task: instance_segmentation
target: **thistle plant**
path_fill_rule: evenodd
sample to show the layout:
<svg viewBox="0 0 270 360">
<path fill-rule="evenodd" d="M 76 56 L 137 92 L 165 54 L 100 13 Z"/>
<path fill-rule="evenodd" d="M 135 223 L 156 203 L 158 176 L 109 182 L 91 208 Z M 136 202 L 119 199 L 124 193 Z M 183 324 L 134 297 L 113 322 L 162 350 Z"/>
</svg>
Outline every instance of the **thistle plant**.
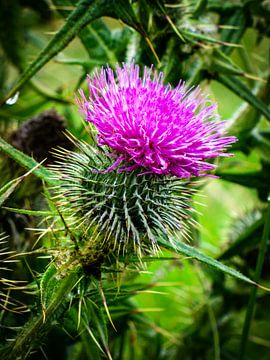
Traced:
<svg viewBox="0 0 270 360">
<path fill-rule="evenodd" d="M 269 185 L 269 67 L 267 62 L 269 42 L 269 1 L 173 0 L 108 1 L 104 0 L 57 0 L 33 2 L 14 0 L 14 6 L 0 1 L 0 156 L 0 220 L 0 234 L 3 230 L 9 237 L 0 240 L 0 343 L 0 358 L 6 360 L 23 359 L 74 360 L 142 360 L 146 353 L 149 359 L 246 359 L 247 348 L 250 359 L 268 359 L 269 337 L 269 279 L 267 267 L 270 228 Z M 245 217 L 239 226 L 233 227 L 231 218 L 239 218 L 239 214 L 253 214 L 255 209 L 260 209 L 254 218 Z"/>
<path fill-rule="evenodd" d="M 56 277 L 61 284 L 53 286 L 56 294 L 49 300 L 46 287 L 42 284 L 44 291 L 41 295 L 44 326 L 39 318 L 29 328 L 22 332 L 21 339 L 15 343 L 12 356 L 22 351 L 26 354 L 33 346 L 27 343 L 30 335 L 40 339 L 46 328 L 46 324 L 56 313 L 61 314 L 65 302 L 59 303 L 61 297 L 66 298 L 82 277 L 88 279 L 102 279 L 102 267 L 120 266 L 121 258 L 128 262 L 130 256 L 143 257 L 157 255 L 159 251 L 159 238 L 162 238 L 174 248 L 177 237 L 184 241 L 194 221 L 193 217 L 192 196 L 195 186 L 193 178 L 207 175 L 207 171 L 214 169 L 216 165 L 208 163 L 206 159 L 230 155 L 223 152 L 237 138 L 224 135 L 225 124 L 219 120 L 216 110 L 216 105 L 207 100 L 198 89 L 188 89 L 182 82 L 174 89 L 162 83 L 162 75 L 145 68 L 141 79 L 138 65 L 133 64 L 120 67 L 117 64 L 115 77 L 112 69 L 108 68 L 88 78 L 89 89 L 90 93 L 88 99 L 81 90 L 79 106 L 87 121 L 95 125 L 97 132 L 97 142 L 91 145 L 70 137 L 78 151 L 60 149 L 56 150 L 57 162 L 50 168 L 55 172 L 58 185 L 52 189 L 54 194 L 53 203 L 60 216 L 60 224 L 64 225 L 65 233 L 58 242 L 59 249 L 54 253 L 54 259 L 45 278 Z M 58 223 L 54 227 L 55 234 L 59 233 Z"/>
<path fill-rule="evenodd" d="M 216 165 L 205 161 L 206 159 L 231 155 L 223 151 L 237 138 L 224 135 L 225 123 L 219 120 L 216 110 L 216 104 L 211 102 L 197 89 L 188 89 L 181 81 L 175 89 L 162 83 L 162 74 L 145 68 L 141 78 L 139 65 L 131 64 L 116 67 L 116 76 L 111 68 L 103 69 L 92 77 L 88 76 L 89 98 L 80 90 L 81 98 L 78 102 L 82 113 L 88 121 L 95 125 L 97 132 L 97 146 L 73 140 L 79 152 L 60 150 L 57 153 L 59 160 L 53 168 L 59 173 L 60 184 L 56 191 L 56 198 L 59 202 L 59 211 L 69 218 L 69 224 L 81 233 L 78 243 L 80 261 L 87 269 L 111 253 L 117 258 L 121 254 L 149 255 L 158 253 L 159 248 L 157 238 L 162 237 L 173 244 L 177 235 L 184 240 L 188 235 L 188 227 L 193 223 L 191 197 L 195 187 L 193 178 L 208 175 L 207 171 L 214 169 Z"/>
</svg>

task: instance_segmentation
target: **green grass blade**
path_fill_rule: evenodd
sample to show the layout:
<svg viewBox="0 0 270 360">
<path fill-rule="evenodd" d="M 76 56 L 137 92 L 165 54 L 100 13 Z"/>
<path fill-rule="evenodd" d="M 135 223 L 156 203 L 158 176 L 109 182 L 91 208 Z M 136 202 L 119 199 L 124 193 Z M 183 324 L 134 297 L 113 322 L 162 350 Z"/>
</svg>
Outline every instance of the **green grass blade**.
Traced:
<svg viewBox="0 0 270 360">
<path fill-rule="evenodd" d="M 251 284 L 256 285 L 256 283 L 247 277 L 236 270 L 227 266 L 213 258 L 210 257 L 202 253 L 197 249 L 191 246 L 181 242 L 176 242 L 172 245 L 171 243 L 159 237 L 158 241 L 159 245 L 167 249 L 181 254 L 195 259 L 206 265 L 212 266 L 215 270 L 220 271 L 235 278 Z"/>
<path fill-rule="evenodd" d="M 41 165 L 32 158 L 15 148 L 9 144 L 3 139 L 0 136 L 0 151 L 1 151 L 6 154 L 14 160 L 23 167 L 30 171 L 36 176 L 42 180 L 43 180 L 48 184 L 53 186 L 57 185 L 57 181 L 52 178 L 54 178 L 54 174 L 50 171 Z"/>
</svg>

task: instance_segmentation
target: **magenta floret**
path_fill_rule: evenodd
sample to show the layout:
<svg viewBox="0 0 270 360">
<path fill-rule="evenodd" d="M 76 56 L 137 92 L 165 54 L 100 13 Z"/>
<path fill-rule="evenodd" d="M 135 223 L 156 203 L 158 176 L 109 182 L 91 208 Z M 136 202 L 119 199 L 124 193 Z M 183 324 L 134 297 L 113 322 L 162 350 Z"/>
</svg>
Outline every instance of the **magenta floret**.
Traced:
<svg viewBox="0 0 270 360">
<path fill-rule="evenodd" d="M 220 156 L 231 156 L 224 152 L 228 146 L 237 140 L 232 136 L 224 136 L 225 130 L 225 122 L 220 120 L 216 110 L 216 104 L 210 101 L 203 95 L 198 87 L 188 89 L 182 80 L 175 89 L 163 84 L 163 75 L 145 67 L 141 78 L 139 65 L 132 64 L 128 65 L 124 64 L 121 67 L 117 65 L 115 75 L 112 69 L 108 67 L 88 78 L 90 97 L 86 98 L 82 90 L 80 92 L 81 98 L 78 102 L 86 120 L 94 124 L 98 131 L 98 142 L 100 146 L 107 145 L 112 151 L 112 156 L 116 157 L 115 164 L 106 171 L 118 168 L 118 171 L 130 171 L 137 168 L 141 168 L 143 173 L 152 173 L 165 175 L 170 174 L 182 178 L 189 178 L 193 176 L 205 176 L 205 173 L 214 169 L 216 165 L 203 161 Z"/>
</svg>

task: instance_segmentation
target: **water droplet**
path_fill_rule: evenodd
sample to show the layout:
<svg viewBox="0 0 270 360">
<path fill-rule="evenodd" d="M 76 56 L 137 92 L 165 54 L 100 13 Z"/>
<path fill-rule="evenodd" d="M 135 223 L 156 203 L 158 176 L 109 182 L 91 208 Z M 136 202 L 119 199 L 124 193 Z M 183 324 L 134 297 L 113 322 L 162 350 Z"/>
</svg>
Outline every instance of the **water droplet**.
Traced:
<svg viewBox="0 0 270 360">
<path fill-rule="evenodd" d="M 17 101 L 19 97 L 19 91 L 17 91 L 15 95 L 6 100 L 6 104 L 10 105 L 14 105 Z"/>
</svg>

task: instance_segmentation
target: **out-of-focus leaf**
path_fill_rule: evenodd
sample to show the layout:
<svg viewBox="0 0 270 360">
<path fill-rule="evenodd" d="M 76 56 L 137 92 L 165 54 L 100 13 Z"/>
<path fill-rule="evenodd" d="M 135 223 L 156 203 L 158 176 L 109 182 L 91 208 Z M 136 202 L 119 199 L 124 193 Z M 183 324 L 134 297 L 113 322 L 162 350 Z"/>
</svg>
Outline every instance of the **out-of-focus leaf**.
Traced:
<svg viewBox="0 0 270 360">
<path fill-rule="evenodd" d="M 34 82 L 33 78 L 31 81 L 30 79 L 30 85 L 36 92 L 37 93 L 47 100 L 52 100 L 52 101 L 61 103 L 66 104 L 68 105 L 72 103 L 70 99 L 66 98 L 63 97 L 63 96 L 53 92 L 49 89 L 35 80 Z"/>
<path fill-rule="evenodd" d="M 0 43 L 7 57 L 13 64 L 16 67 L 20 70 L 22 70 L 22 62 L 21 45 L 23 41 L 23 35 L 21 27 L 21 9 L 19 5 L 18 0 L 13 0 L 12 5 L 7 1 L 0 1 Z"/>
<path fill-rule="evenodd" d="M 217 260 L 206 255 L 202 253 L 197 249 L 191 246 L 184 243 L 175 241 L 173 245 L 167 240 L 160 238 L 158 240 L 159 245 L 167 249 L 181 254 L 195 259 L 206 265 L 208 265 L 214 268 L 219 271 L 238 279 L 251 284 L 256 285 L 256 283 L 236 270 L 225 265 Z"/>
<path fill-rule="evenodd" d="M 222 51 L 218 49 L 214 49 L 212 57 L 211 66 L 211 70 L 213 71 L 222 72 L 220 73 L 225 74 L 227 73 L 231 75 L 239 75 L 243 76 L 245 74 L 243 70 L 233 62 L 231 58 L 225 55 Z"/>
<path fill-rule="evenodd" d="M 269 132 L 267 131 L 262 132 L 254 131 L 253 131 L 250 137 L 250 146 L 255 149 L 259 152 L 261 157 L 265 163 L 270 163 L 270 143 Z"/>
<path fill-rule="evenodd" d="M 186 30 L 182 30 L 182 33 L 185 38 L 185 39 L 189 39 L 192 41 L 196 40 L 203 41 L 208 43 L 212 43 L 222 45 L 229 47 L 235 47 L 239 46 L 239 45 L 231 43 L 228 42 L 228 43 L 218 39 L 196 32 L 188 30 L 184 29 Z"/>
<path fill-rule="evenodd" d="M 52 178 L 54 178 L 54 174 L 50 171 L 41 165 L 32 158 L 20 151 L 13 147 L 0 137 L 0 151 L 1 151 L 9 156 L 19 164 L 25 168 L 31 171 L 35 175 L 46 182 L 50 185 L 55 186 L 58 182 Z"/>
<path fill-rule="evenodd" d="M 102 353 L 97 346 L 95 342 L 91 336 L 89 336 L 89 333 L 86 328 L 85 330 L 83 330 L 80 336 L 82 340 L 83 348 L 83 352 L 87 357 L 87 359 L 92 360 L 102 360 Z M 81 360 L 81 357 L 79 357 L 78 360 Z"/>
<path fill-rule="evenodd" d="M 202 75 L 204 64 L 202 59 L 198 57 L 194 59 L 192 57 L 192 60 L 188 67 L 186 75 L 187 80 L 187 84 L 189 87 L 194 86 L 195 86 L 200 82 Z"/>
<path fill-rule="evenodd" d="M 45 99 L 42 99 L 38 97 L 34 99 L 29 99 L 28 95 L 21 103 L 20 106 L 14 106 L 10 107 L 6 106 L 0 108 L 0 119 L 2 123 L 6 122 L 7 128 L 13 120 L 18 120 L 18 122 L 25 120 L 25 119 L 34 115 L 39 111 L 41 112 L 41 109 L 45 107 L 46 103 Z"/>
<path fill-rule="evenodd" d="M 182 76 L 183 70 L 183 66 L 181 62 L 179 62 L 179 57 L 181 56 L 179 47 L 178 40 L 173 37 L 169 40 L 166 51 L 161 60 L 161 63 L 164 64 L 162 70 L 164 74 L 164 78 L 167 83 L 169 83 L 174 86 L 178 86 L 177 85 Z"/>
<path fill-rule="evenodd" d="M 221 260 L 226 260 L 230 258 L 239 254 L 248 247 L 258 244 L 260 240 L 260 236 L 262 232 L 264 221 L 264 217 L 262 217 L 262 218 L 258 220 L 249 227 L 244 231 L 241 234 L 233 243 L 230 247 L 221 254 L 218 259 Z"/>
<path fill-rule="evenodd" d="M 270 187 L 269 178 L 269 171 L 266 171 L 262 170 L 257 172 L 241 173 L 227 173 L 218 171 L 217 170 L 216 175 L 221 177 L 224 180 L 231 182 L 250 188 L 255 188 L 258 192 L 260 196 L 263 200 L 267 200 L 267 195 Z"/>
<path fill-rule="evenodd" d="M 205 11 L 207 6 L 208 0 L 201 0 L 197 1 L 197 3 L 192 15 L 194 17 L 192 18 L 197 18 Z"/>
<path fill-rule="evenodd" d="M 85 333 L 84 334 L 83 341 L 86 341 L 87 337 L 90 342 L 91 346 L 98 348 L 106 355 L 108 359 L 111 359 L 111 356 L 108 343 L 108 339 L 107 322 L 103 312 L 103 309 L 96 305 L 86 297 L 83 301 L 84 305 L 82 315 L 82 324 L 81 326 Z"/>
<path fill-rule="evenodd" d="M 237 95 L 247 102 L 262 113 L 270 122 L 270 111 L 265 103 L 255 96 L 241 80 L 234 76 L 228 75 L 218 74 L 217 72 L 216 79 L 218 81 L 227 87 Z"/>
<path fill-rule="evenodd" d="M 243 8 L 238 8 L 238 9 L 231 12 L 230 12 L 228 16 L 225 15 L 221 16 L 222 25 L 227 27 L 222 29 L 220 34 L 221 38 L 221 40 L 227 43 L 239 44 L 245 32 L 246 28 L 246 18 L 243 12 Z M 233 49 L 232 47 L 224 46 L 222 46 L 221 49 L 226 55 L 229 55 Z"/>
<path fill-rule="evenodd" d="M 239 139 L 237 146 L 241 147 L 243 151 L 247 151 L 247 137 L 255 136 L 254 131 L 251 136 L 251 131 L 255 128 L 258 123 L 260 119 L 260 115 L 261 115 L 260 111 L 256 108 L 247 103 L 241 105 L 237 111 L 235 111 L 231 119 L 231 124 L 229 128 L 229 132 L 234 135 Z M 262 100 L 268 106 L 270 100 L 269 96 L 270 88 L 270 78 L 268 78 L 266 83 L 259 83 L 255 90 L 254 95 L 258 99 Z M 256 145 L 259 146 L 258 139 L 256 139 Z"/>
<path fill-rule="evenodd" d="M 39 13 L 41 21 L 46 21 L 50 19 L 51 15 L 49 4 L 46 0 L 38 0 L 40 1 L 32 0 L 20 0 L 21 5 L 23 6 L 32 8 L 35 11 Z"/>
<path fill-rule="evenodd" d="M 111 33 L 105 24 L 101 21 L 96 20 L 93 24 L 82 31 L 82 35 L 83 33 L 86 46 L 89 50 L 88 50 L 91 55 L 91 57 L 95 56 L 99 59 L 103 59 L 103 63 L 109 63 L 112 67 L 118 61 L 113 50 L 111 47 L 112 40 L 111 37 Z M 83 31 L 87 30 L 87 34 Z"/>
</svg>

